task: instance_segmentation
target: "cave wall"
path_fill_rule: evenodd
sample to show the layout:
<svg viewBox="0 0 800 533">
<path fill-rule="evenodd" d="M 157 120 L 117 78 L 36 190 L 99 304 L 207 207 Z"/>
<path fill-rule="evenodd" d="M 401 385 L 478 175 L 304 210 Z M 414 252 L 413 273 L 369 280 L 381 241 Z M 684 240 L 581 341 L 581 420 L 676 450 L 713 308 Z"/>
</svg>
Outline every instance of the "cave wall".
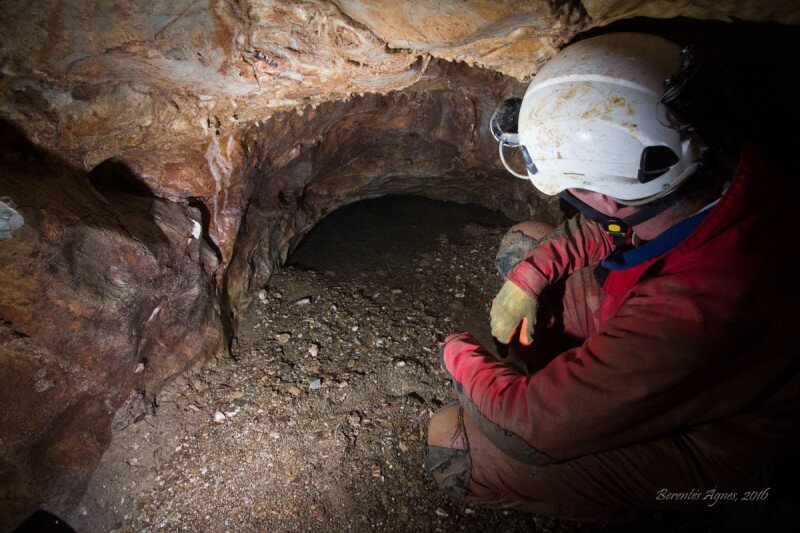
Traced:
<svg viewBox="0 0 800 533">
<path fill-rule="evenodd" d="M 512 219 L 524 219 L 535 215 L 554 224 L 561 215 L 556 202 L 537 193 L 527 181 L 511 177 L 499 163 L 496 144 L 487 128 L 497 102 L 525 89 L 522 83 L 492 71 L 435 61 L 423 78 L 410 88 L 381 95 L 373 94 L 278 115 L 247 132 L 244 138 L 245 151 L 250 155 L 247 176 L 249 200 L 243 212 L 242 226 L 227 274 L 225 299 L 235 314 L 249 302 L 248 289 L 260 288 L 307 231 L 328 213 L 350 202 L 390 194 L 416 194 L 443 200 L 478 203 L 502 211 Z"/>
<path fill-rule="evenodd" d="M 163 383 L 186 369 L 190 364 L 227 350 L 218 305 L 214 298 L 213 274 L 219 261 L 196 231 L 201 216 L 197 209 L 142 193 L 133 187 L 106 187 L 102 176 L 73 169 L 62 160 L 44 154 L 25 140 L 21 133 L 5 123 L 0 129 L 3 142 L 0 159 L 3 192 L 25 216 L 25 223 L 0 244 L 0 461 L 0 530 L 8 529 L 9 522 L 30 512 L 40 500 L 63 512 L 80 501 L 81 489 L 110 441 L 112 421 L 121 428 L 147 413 L 153 394 Z M 122 167 L 107 170 L 116 181 L 132 179 Z"/>
<path fill-rule="evenodd" d="M 102 2 L 30 2 L 2 0 L 0 14 L 2 61 L 0 84 L 0 112 L 36 143 L 86 171 L 109 159 L 124 162 L 159 196 L 173 200 L 200 198 L 210 213 L 208 232 L 220 250 L 223 268 L 231 257 L 241 215 L 242 197 L 236 186 L 244 160 L 239 147 L 243 133 L 254 124 L 282 111 L 368 93 L 386 93 L 408 87 L 422 79 L 433 57 L 463 61 L 522 77 L 528 76 L 584 25 L 566 26 L 549 2 L 415 2 L 249 1 Z M 404 47 L 392 30 L 405 28 L 416 37 Z"/>
<path fill-rule="evenodd" d="M 715 1 L 558 0 L 542 1 L 231 0 L 151 2 L 117 0 L 106 2 L 0 0 L 0 212 L 9 222 L 0 228 L 0 530 L 8 529 L 40 504 L 62 514 L 74 505 L 115 429 L 134 422 L 153 408 L 152 399 L 162 385 L 186 367 L 225 352 L 252 289 L 261 287 L 303 235 L 324 215 L 349 202 L 386 194 L 413 193 L 441 199 L 478 202 L 519 219 L 534 216 L 553 222 L 561 215 L 555 204 L 501 169 L 486 123 L 498 100 L 520 94 L 526 83 L 556 51 L 580 33 L 631 17 L 774 20 L 797 25 L 800 11 L 792 1 Z"/>
</svg>

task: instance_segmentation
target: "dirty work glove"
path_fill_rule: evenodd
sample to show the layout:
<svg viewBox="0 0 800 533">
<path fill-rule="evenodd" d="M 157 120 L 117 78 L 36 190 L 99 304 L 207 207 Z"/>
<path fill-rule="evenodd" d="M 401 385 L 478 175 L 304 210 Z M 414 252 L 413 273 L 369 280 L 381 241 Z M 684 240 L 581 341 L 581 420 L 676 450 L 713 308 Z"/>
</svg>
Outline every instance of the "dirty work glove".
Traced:
<svg viewBox="0 0 800 533">
<path fill-rule="evenodd" d="M 567 276 L 580 268 L 595 265 L 601 261 L 613 251 L 613 240 L 603 229 L 601 225 L 578 215 L 557 227 L 538 242 L 506 276 L 506 282 L 494 301 L 491 312 L 492 333 L 499 342 L 508 343 L 520 326 L 520 342 L 525 345 L 531 345 L 535 323 L 538 298 L 545 287 Z"/>
<path fill-rule="evenodd" d="M 509 344 L 519 329 L 519 342 L 527 347 L 532 343 L 534 328 L 535 328 L 538 303 L 537 299 L 528 294 L 511 281 L 506 281 L 497 295 L 491 308 L 490 317 L 492 334 L 496 339 L 504 344 Z"/>
<path fill-rule="evenodd" d="M 527 255 L 537 245 L 538 241 L 520 230 L 514 230 L 506 233 L 501 240 L 498 252 L 495 259 L 495 265 L 501 277 L 505 279 L 510 271 L 520 263 L 523 257 Z"/>
</svg>

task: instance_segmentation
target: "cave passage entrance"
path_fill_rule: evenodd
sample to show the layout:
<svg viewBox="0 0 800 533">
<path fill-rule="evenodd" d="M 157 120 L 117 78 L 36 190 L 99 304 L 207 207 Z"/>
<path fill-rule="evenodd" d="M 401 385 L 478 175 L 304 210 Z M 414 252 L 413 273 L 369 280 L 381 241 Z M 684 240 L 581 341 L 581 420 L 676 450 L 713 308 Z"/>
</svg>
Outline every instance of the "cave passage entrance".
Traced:
<svg viewBox="0 0 800 533">
<path fill-rule="evenodd" d="M 367 284 L 391 284 L 400 289 L 425 280 L 417 274 L 433 268 L 431 258 L 445 246 L 455 245 L 451 253 L 457 253 L 457 246 L 467 243 L 477 236 L 500 235 L 514 222 L 502 214 L 475 204 L 440 201 L 412 195 L 392 195 L 353 203 L 336 210 L 320 221 L 305 237 L 287 259 L 286 266 L 318 271 L 338 280 L 362 280 Z M 461 260 L 491 264 L 494 258 L 480 254 L 476 250 Z"/>
<path fill-rule="evenodd" d="M 338 209 L 320 221 L 305 237 L 285 262 L 289 270 L 312 271 L 320 274 L 325 285 L 345 285 L 361 293 L 368 303 L 392 307 L 410 305 L 412 315 L 421 315 L 420 329 L 428 329 L 441 335 L 467 330 L 490 344 L 488 307 L 501 282 L 493 264 L 500 238 L 513 222 L 502 214 L 475 204 L 440 201 L 412 195 L 398 195 L 360 201 Z M 400 316 L 390 311 L 386 321 L 396 320 Z M 349 313 L 357 315 L 360 309 L 344 309 Z"/>
<path fill-rule="evenodd" d="M 452 382 L 440 368 L 437 346 L 448 334 L 468 329 L 489 346 L 488 309 L 502 282 L 493 265 L 497 247 L 511 221 L 501 214 L 476 205 L 431 200 L 416 196 L 386 196 L 341 207 L 319 222 L 291 254 L 285 267 L 274 272 L 241 319 L 231 356 L 183 374 L 159 394 L 158 414 L 121 432 L 104 459 L 81 506 L 67 520 L 82 530 L 109 530 L 122 524 L 136 530 L 327 530 L 333 523 L 336 529 L 359 531 L 405 528 L 412 531 L 453 530 L 467 521 L 475 531 L 526 530 L 531 517 L 515 511 L 469 508 L 439 491 L 421 467 L 428 422 L 434 411 L 456 398 Z"/>
</svg>

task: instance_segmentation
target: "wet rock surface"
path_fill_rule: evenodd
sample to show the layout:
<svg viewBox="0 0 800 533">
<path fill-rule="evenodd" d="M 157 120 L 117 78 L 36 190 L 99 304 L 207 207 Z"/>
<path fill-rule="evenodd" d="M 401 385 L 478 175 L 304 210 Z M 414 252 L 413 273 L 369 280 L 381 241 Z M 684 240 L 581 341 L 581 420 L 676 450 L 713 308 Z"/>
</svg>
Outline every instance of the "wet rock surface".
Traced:
<svg viewBox="0 0 800 533">
<path fill-rule="evenodd" d="M 532 530 L 571 531 L 570 527 L 515 512 L 474 508 L 441 495 L 422 470 L 424 434 L 432 412 L 453 399 L 452 386 L 439 368 L 437 345 L 448 333 L 469 328 L 486 337 L 489 303 L 501 282 L 492 263 L 498 241 L 510 222 L 502 216 L 479 208 L 398 196 L 346 207 L 326 218 L 289 259 L 294 265 L 277 272 L 242 319 L 233 358 L 224 358 L 177 379 L 158 396 L 156 413 L 118 432 L 72 522 L 91 531 L 100 525 L 128 530 L 310 530 L 315 528 L 443 531 Z"/>
</svg>

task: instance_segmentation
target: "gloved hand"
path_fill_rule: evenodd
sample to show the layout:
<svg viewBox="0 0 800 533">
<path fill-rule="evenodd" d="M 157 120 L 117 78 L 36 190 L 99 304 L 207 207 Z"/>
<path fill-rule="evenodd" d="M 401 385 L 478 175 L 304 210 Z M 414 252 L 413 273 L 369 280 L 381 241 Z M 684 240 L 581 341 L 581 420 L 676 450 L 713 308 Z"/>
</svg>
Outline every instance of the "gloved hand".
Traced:
<svg viewBox="0 0 800 533">
<path fill-rule="evenodd" d="M 532 343 L 538 307 L 538 300 L 524 291 L 511 281 L 506 281 L 493 302 L 490 314 L 492 335 L 502 343 L 509 344 L 519 329 L 519 342 L 527 347 Z"/>
<path fill-rule="evenodd" d="M 506 276 L 506 281 L 494 301 L 490 315 L 493 336 L 499 341 L 508 344 L 519 327 L 519 341 L 524 345 L 530 345 L 533 338 L 539 296 L 545 287 L 581 268 L 596 265 L 613 250 L 613 241 L 600 225 L 579 215 L 560 225 L 540 240 Z"/>
</svg>

